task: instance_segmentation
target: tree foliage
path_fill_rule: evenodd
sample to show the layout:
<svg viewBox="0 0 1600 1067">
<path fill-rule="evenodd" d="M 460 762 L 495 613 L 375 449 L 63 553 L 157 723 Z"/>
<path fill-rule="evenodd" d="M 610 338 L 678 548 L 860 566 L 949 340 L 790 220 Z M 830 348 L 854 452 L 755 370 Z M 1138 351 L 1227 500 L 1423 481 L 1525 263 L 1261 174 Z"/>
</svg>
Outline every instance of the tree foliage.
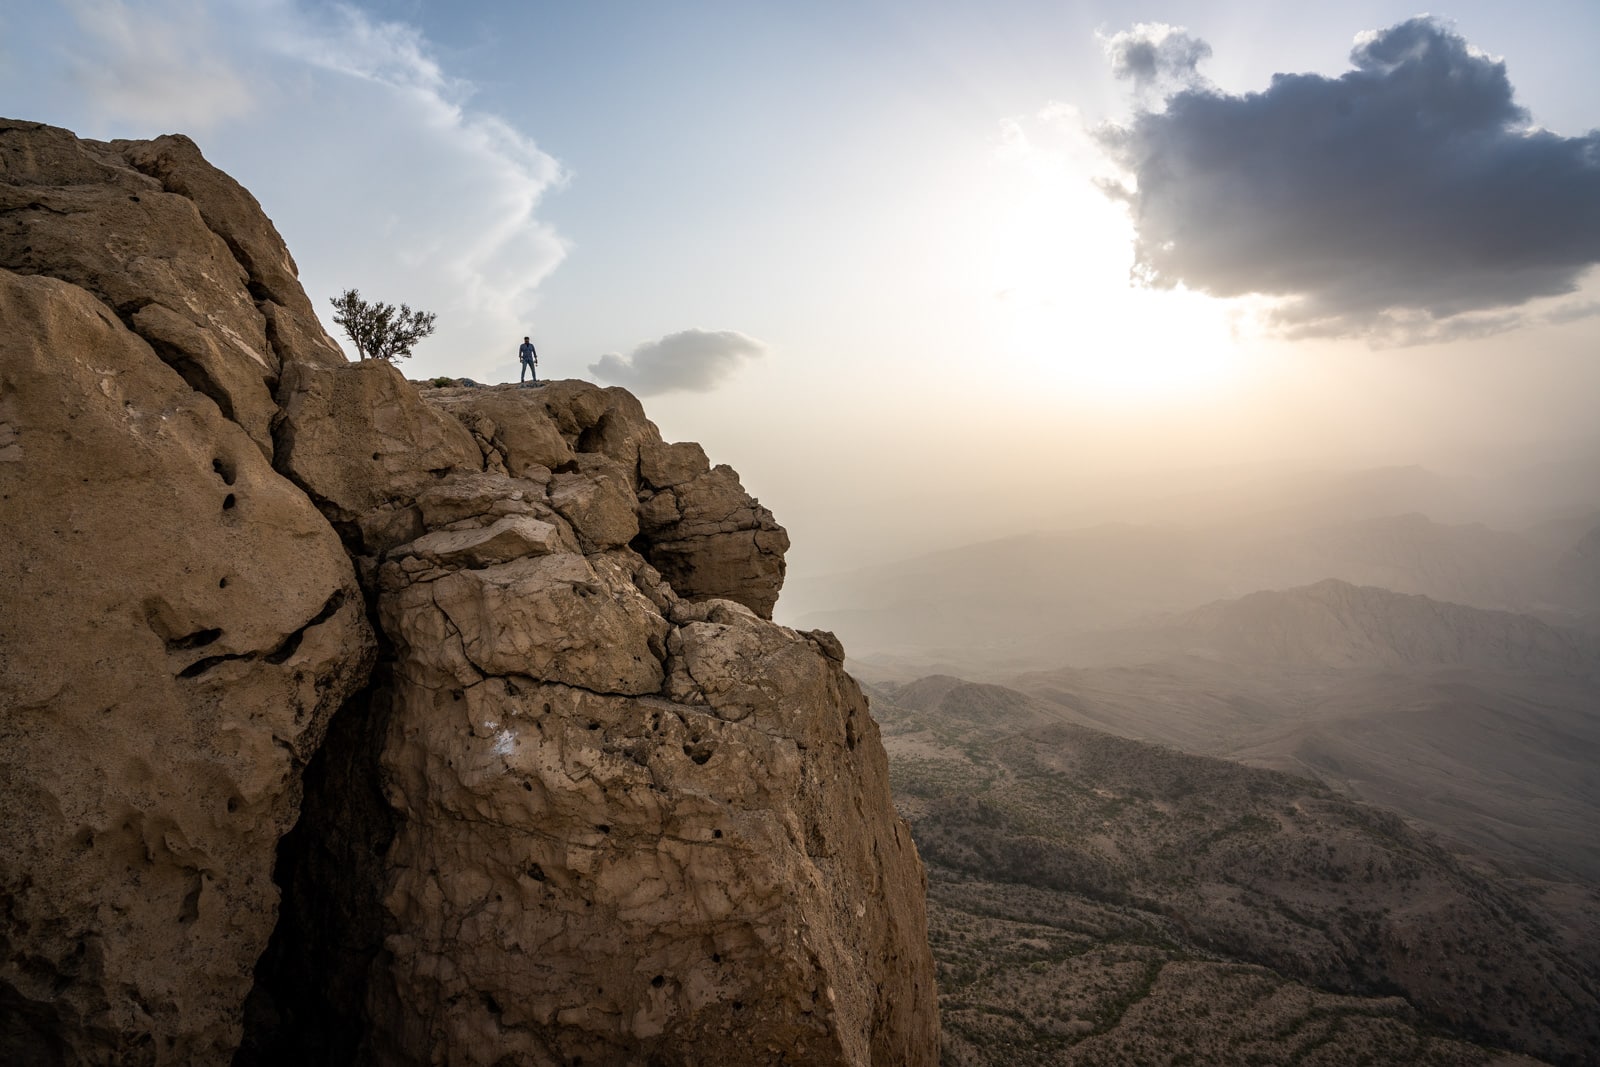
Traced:
<svg viewBox="0 0 1600 1067">
<path fill-rule="evenodd" d="M 397 309 L 391 304 L 363 300 L 357 289 L 351 288 L 330 301 L 335 308 L 334 322 L 343 328 L 355 346 L 361 359 L 378 359 L 390 361 L 411 356 L 414 345 L 434 332 L 435 313 L 413 311 L 404 303 Z"/>
</svg>

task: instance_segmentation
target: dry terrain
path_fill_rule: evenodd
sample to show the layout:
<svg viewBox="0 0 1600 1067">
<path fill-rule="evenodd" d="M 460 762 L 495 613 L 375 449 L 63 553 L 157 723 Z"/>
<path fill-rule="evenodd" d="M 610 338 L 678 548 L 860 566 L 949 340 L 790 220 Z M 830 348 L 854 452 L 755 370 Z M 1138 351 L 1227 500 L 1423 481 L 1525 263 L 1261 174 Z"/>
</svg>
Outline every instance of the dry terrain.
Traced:
<svg viewBox="0 0 1600 1067">
<path fill-rule="evenodd" d="M 938 965 L 947 1063 L 1257 1063 L 1352 1064 L 1593 1062 L 1600 1053 L 1600 976 L 1585 938 L 1562 924 L 1553 908 L 1594 911 L 1595 895 L 1570 885 L 1544 893 L 1487 874 L 1418 835 L 1394 814 L 1350 800 L 1308 779 L 1187 755 L 1064 723 L 1059 709 L 1015 691 L 936 678 L 874 693 L 874 714 L 883 724 L 897 797 L 929 866 L 931 935 Z"/>
</svg>

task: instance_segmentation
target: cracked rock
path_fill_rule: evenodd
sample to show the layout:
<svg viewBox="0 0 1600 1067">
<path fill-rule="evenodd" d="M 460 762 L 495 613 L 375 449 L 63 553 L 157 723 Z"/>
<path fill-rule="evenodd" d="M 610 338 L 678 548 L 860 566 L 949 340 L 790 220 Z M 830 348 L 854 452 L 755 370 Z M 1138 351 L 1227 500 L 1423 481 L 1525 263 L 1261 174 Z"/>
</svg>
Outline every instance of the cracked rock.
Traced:
<svg viewBox="0 0 1600 1067">
<path fill-rule="evenodd" d="M 252 968 L 273 929 L 277 892 L 272 880 L 276 843 L 298 815 L 300 762 L 316 749 L 335 709 L 365 681 L 375 650 L 349 560 L 333 532 L 302 493 L 274 472 L 245 430 L 226 419 L 88 291 L 59 280 L 0 272 L 0 418 L 14 430 L 13 456 L 0 465 L 0 582 L 13 606 L 0 619 L 0 897 L 7 901 L 0 990 L 10 1022 L 0 1037 L 0 1058 L 10 1062 L 225 1063 L 241 1036 L 240 1007 L 253 982 Z"/>
<path fill-rule="evenodd" d="M 253 198 L 180 137 L 100 144 L 45 126 L 0 120 L 0 577 L 22 608 L 0 616 L 0 1062 L 175 1065 L 710 1063 L 933 1067 L 939 1032 L 919 857 L 890 800 L 884 749 L 836 640 L 773 625 L 788 537 L 763 507 L 695 444 L 666 444 L 630 393 L 581 383 L 421 390 L 386 363 L 346 364 L 315 318 L 287 250 Z"/>
</svg>

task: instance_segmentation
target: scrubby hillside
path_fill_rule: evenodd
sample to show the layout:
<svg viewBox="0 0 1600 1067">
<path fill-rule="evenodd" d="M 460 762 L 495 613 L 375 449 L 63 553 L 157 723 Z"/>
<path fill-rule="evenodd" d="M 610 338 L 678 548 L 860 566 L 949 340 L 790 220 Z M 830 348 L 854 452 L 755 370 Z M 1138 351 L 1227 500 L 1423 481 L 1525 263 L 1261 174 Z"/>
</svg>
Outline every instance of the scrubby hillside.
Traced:
<svg viewBox="0 0 1600 1067">
<path fill-rule="evenodd" d="M 896 794 L 929 865 L 933 939 L 940 970 L 946 1037 L 952 1062 L 1148 1062 L 1487 1063 L 1476 1042 L 1564 1063 L 1589 1063 L 1600 1050 L 1600 971 L 1570 948 L 1530 896 L 1466 867 L 1387 812 L 1349 801 L 1310 781 L 1116 738 L 1056 721 L 1044 703 L 944 680 L 875 693 L 874 707 L 884 725 Z"/>
</svg>

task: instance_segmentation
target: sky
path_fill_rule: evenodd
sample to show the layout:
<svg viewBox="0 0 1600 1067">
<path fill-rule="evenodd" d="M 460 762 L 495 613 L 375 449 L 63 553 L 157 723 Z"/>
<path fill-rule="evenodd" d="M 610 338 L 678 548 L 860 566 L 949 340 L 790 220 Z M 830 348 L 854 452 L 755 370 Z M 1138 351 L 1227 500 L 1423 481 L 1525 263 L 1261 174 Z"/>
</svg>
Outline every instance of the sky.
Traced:
<svg viewBox="0 0 1600 1067">
<path fill-rule="evenodd" d="M 330 298 L 344 289 L 437 313 L 438 329 L 403 366 L 408 376 L 515 380 L 517 343 L 531 334 L 545 374 L 633 388 L 668 439 L 698 439 L 790 528 L 792 579 L 1091 517 L 1098 489 L 1167 472 L 1268 463 L 1437 463 L 1504 450 L 1592 449 L 1600 378 L 1600 124 L 1600 5 L 1589 0 L 1465 1 L 1425 14 L 1401 3 L 1134 2 L 620 2 L 205 0 L 0 0 L 0 113 L 106 139 L 183 132 L 257 196 L 286 239 L 331 333 Z"/>
</svg>

